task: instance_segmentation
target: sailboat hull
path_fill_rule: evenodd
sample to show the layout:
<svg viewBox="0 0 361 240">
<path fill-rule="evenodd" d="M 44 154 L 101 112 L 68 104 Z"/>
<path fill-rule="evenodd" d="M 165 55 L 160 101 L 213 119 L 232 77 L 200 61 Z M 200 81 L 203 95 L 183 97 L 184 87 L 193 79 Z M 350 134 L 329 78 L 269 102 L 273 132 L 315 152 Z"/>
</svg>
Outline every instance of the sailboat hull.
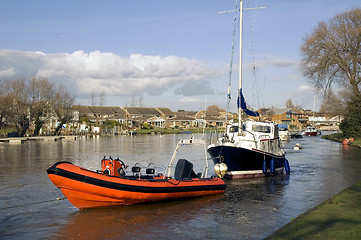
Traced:
<svg viewBox="0 0 361 240">
<path fill-rule="evenodd" d="M 228 166 L 228 170 L 225 176 L 227 178 L 235 179 L 261 177 L 278 174 L 283 172 L 284 168 L 284 163 L 285 159 L 284 155 L 275 155 L 271 154 L 255 149 L 247 149 L 234 146 L 217 145 L 215 146 L 211 146 L 208 148 L 208 152 L 212 158 L 215 164 L 220 163 L 221 159 Z M 275 159 L 273 160 L 274 166 L 273 171 L 271 171 L 271 159 Z M 264 160 L 266 165 L 266 169 L 264 169 Z"/>
</svg>

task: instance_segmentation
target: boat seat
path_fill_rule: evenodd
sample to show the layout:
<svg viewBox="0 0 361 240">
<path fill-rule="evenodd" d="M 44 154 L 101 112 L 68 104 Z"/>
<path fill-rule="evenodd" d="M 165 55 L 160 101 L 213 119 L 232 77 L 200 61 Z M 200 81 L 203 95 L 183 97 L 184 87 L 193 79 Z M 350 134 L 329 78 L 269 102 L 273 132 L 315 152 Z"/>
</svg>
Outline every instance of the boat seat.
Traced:
<svg viewBox="0 0 361 240">
<path fill-rule="evenodd" d="M 174 177 L 176 180 L 187 179 L 197 177 L 197 176 L 193 170 L 193 164 L 188 161 L 189 160 L 183 159 L 179 159 L 176 165 Z"/>
<path fill-rule="evenodd" d="M 141 172 L 141 166 L 140 168 L 139 163 L 136 163 L 132 168 L 132 172 L 134 177 L 135 175 L 139 177 L 137 178 L 140 178 Z"/>
<path fill-rule="evenodd" d="M 147 166 L 149 167 L 146 169 L 146 174 L 149 175 L 154 175 L 155 173 L 155 167 L 153 163 L 151 163 Z"/>
<path fill-rule="evenodd" d="M 138 166 L 133 166 L 132 168 L 132 172 L 135 173 L 139 173 L 141 170 L 142 169 Z"/>
</svg>

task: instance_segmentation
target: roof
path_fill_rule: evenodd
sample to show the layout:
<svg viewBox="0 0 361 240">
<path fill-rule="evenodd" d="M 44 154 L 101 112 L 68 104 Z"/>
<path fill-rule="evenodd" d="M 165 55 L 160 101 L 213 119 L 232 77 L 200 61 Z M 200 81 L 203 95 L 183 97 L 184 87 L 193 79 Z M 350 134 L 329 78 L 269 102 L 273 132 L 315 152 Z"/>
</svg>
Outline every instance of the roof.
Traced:
<svg viewBox="0 0 361 240">
<path fill-rule="evenodd" d="M 199 112 L 193 111 L 186 111 L 184 112 L 175 112 L 174 115 L 178 116 L 176 117 L 186 116 L 191 117 L 195 117 L 195 115 Z"/>
<path fill-rule="evenodd" d="M 272 108 L 271 111 L 273 111 L 274 114 L 282 114 L 292 110 L 291 108 Z"/>
<path fill-rule="evenodd" d="M 101 115 L 114 115 L 115 113 L 111 108 L 111 107 L 95 106 L 89 106 L 89 108 L 94 114 Z"/>
<path fill-rule="evenodd" d="M 155 108 L 158 110 L 163 114 L 166 115 L 174 115 L 174 113 L 168 108 Z"/>
<path fill-rule="evenodd" d="M 92 109 L 89 109 L 89 106 L 79 105 L 73 105 L 73 107 L 71 107 L 75 110 L 79 111 L 79 115 L 81 115 L 79 116 L 92 114 L 94 113 L 90 110 Z"/>
<path fill-rule="evenodd" d="M 157 110 L 156 112 L 156 108 L 148 108 L 132 107 L 124 107 L 123 109 L 127 111 L 130 115 L 155 115 L 155 116 L 160 114 Z"/>
<path fill-rule="evenodd" d="M 79 105 L 75 105 L 74 104 L 73 109 L 79 111 L 79 115 L 81 116 L 85 116 L 96 115 L 101 116 L 106 115 L 111 116 L 124 116 L 126 112 L 119 107 L 99 106 L 91 106 Z"/>
<path fill-rule="evenodd" d="M 191 121 L 195 120 L 195 117 L 183 116 L 176 116 L 175 118 L 170 121 Z"/>
</svg>

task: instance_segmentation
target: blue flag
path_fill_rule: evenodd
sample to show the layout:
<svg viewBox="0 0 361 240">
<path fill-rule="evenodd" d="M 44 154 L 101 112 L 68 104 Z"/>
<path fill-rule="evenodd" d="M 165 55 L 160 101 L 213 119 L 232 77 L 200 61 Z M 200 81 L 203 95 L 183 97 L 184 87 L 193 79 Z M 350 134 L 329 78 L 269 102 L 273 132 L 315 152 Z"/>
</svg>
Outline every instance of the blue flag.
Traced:
<svg viewBox="0 0 361 240">
<path fill-rule="evenodd" d="M 237 104 L 239 110 L 240 106 L 246 114 L 250 116 L 255 116 L 253 117 L 259 116 L 259 113 L 256 111 L 254 111 L 247 109 L 247 105 L 244 98 L 242 91 L 242 87 L 238 95 Z M 238 98 L 241 98 L 241 102 L 240 104 L 240 99 Z"/>
</svg>

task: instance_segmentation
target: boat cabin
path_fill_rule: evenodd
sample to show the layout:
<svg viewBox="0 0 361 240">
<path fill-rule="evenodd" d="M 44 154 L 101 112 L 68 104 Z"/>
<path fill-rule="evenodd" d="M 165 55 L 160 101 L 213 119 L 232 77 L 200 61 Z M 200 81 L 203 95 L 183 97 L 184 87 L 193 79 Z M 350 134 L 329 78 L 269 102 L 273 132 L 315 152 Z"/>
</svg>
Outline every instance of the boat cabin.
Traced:
<svg viewBox="0 0 361 240">
<path fill-rule="evenodd" d="M 267 122 L 258 122 L 248 121 L 243 123 L 243 129 L 242 129 L 245 135 L 250 134 L 254 136 L 255 138 L 264 139 L 273 139 L 278 138 L 278 128 L 275 124 Z M 232 124 L 234 125 L 229 125 L 227 128 L 227 135 L 231 137 L 231 138 L 237 136 L 239 132 L 238 124 Z"/>
<path fill-rule="evenodd" d="M 273 154 L 282 154 L 282 149 L 281 151 L 280 144 L 278 126 L 270 122 L 266 122 L 244 121 L 243 124 L 243 129 L 242 133 L 239 131 L 237 123 L 228 126 L 226 138 L 223 137 L 220 141 L 224 142 L 228 142 L 228 145 L 234 145 L 249 149 L 257 149 L 261 151 L 266 152 Z"/>
</svg>

